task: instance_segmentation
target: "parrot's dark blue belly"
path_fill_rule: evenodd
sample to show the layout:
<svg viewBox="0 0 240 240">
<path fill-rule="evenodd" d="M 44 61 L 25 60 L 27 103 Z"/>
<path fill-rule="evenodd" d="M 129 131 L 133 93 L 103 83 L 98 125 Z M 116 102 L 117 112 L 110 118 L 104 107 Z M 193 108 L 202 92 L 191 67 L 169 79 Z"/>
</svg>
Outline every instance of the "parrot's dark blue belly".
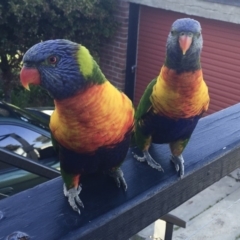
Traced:
<svg viewBox="0 0 240 240">
<path fill-rule="evenodd" d="M 126 156 L 129 146 L 131 135 L 131 130 L 125 134 L 125 138 L 120 142 L 114 145 L 103 147 L 100 148 L 93 153 L 77 153 L 60 146 L 59 150 L 59 154 L 61 166 L 66 173 L 76 174 L 91 173 L 98 171 L 105 171 L 113 169 L 111 168 L 119 167 L 124 160 Z"/>
<path fill-rule="evenodd" d="M 152 113 L 153 114 L 148 115 L 144 120 L 144 125 L 142 129 L 143 133 L 147 135 L 151 134 L 152 136 L 152 142 L 155 143 L 159 144 L 168 143 L 181 139 L 189 139 L 198 122 L 202 115 L 198 115 L 190 118 L 174 119 L 169 118 L 164 116 L 156 115 Z"/>
</svg>

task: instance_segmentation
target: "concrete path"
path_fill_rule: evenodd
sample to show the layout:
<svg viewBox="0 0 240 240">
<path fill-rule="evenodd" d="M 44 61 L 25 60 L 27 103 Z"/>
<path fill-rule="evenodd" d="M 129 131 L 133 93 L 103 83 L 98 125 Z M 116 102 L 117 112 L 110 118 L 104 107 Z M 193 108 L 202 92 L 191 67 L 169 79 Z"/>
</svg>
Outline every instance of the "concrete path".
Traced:
<svg viewBox="0 0 240 240">
<path fill-rule="evenodd" d="M 174 215 L 186 221 L 188 226 L 185 229 L 174 226 L 173 240 L 240 240 L 240 169 L 237 169 L 230 174 L 201 192 L 171 212 Z M 163 240 L 164 236 L 165 222 L 158 220 L 134 236 L 131 240 L 141 239 L 148 240 L 152 239 L 159 240 Z"/>
<path fill-rule="evenodd" d="M 240 169 L 238 169 L 233 172 L 189 200 L 171 212 L 173 214 L 181 218 L 187 222 L 187 228 L 185 229 L 175 227 L 173 237 L 174 240 L 234 240 L 240 240 Z"/>
</svg>

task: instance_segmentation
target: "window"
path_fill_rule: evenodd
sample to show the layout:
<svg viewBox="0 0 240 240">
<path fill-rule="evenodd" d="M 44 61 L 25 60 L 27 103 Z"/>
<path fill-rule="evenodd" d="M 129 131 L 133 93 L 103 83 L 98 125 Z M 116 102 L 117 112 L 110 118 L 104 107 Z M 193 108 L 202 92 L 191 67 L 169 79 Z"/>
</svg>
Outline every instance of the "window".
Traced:
<svg viewBox="0 0 240 240">
<path fill-rule="evenodd" d="M 0 117 L 6 117 L 6 120 L 4 120 L 4 124 L 0 124 L 0 149 L 4 149 L 13 153 L 17 154 L 16 158 L 20 155 L 34 161 L 38 161 L 43 164 L 52 167 L 57 168 L 59 165 L 56 155 L 56 153 L 53 148 L 50 137 L 33 130 L 24 127 L 28 121 L 26 121 L 21 118 L 24 123 L 22 126 L 13 125 L 7 120 L 8 116 L 6 111 L 3 111 L 0 106 Z M 3 163 L 0 158 L 0 200 L 6 197 L 17 193 L 29 188 L 31 188 L 39 184 L 48 180 L 49 179 L 44 178 L 32 173 L 18 168 L 8 164 Z M 20 120 L 17 121 L 21 124 Z"/>
<path fill-rule="evenodd" d="M 15 106 L 10 104 L 4 103 L 0 101 L 0 118 L 6 118 L 10 117 L 24 121 L 41 128 L 47 130 L 49 130 L 49 125 L 50 117 L 49 115 L 39 111 L 35 109 L 27 110 L 21 109 Z"/>
<path fill-rule="evenodd" d="M 1 125 L 0 128 L 0 147 L 20 155 L 31 159 L 37 161 L 35 160 L 40 160 L 52 157 L 56 155 L 55 151 L 54 151 L 52 146 L 51 139 L 50 138 L 33 131 L 25 128 L 24 127 L 9 125 Z"/>
</svg>

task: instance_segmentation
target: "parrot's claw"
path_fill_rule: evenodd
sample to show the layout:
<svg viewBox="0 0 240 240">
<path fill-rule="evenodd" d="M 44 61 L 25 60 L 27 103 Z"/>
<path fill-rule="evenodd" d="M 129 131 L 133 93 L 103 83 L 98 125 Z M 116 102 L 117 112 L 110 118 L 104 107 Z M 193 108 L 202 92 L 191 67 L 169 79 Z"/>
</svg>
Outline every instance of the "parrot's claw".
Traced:
<svg viewBox="0 0 240 240">
<path fill-rule="evenodd" d="M 182 179 L 184 175 L 184 160 L 182 156 L 183 155 L 176 156 L 172 155 L 171 157 L 171 161 L 174 163 L 176 171 L 180 173 L 180 178 Z"/>
<path fill-rule="evenodd" d="M 136 153 L 132 152 L 133 156 L 137 161 L 141 162 L 145 162 L 146 160 L 146 159 L 143 155 L 143 157 L 138 156 Z"/>
<path fill-rule="evenodd" d="M 68 201 L 70 205 L 73 209 L 73 210 L 79 212 L 77 213 L 81 214 L 80 210 L 78 206 L 82 207 L 83 209 L 84 207 L 83 203 L 79 197 L 79 195 L 82 189 L 81 186 L 78 186 L 77 190 L 76 188 L 72 188 L 68 190 L 67 189 L 64 183 L 64 193 L 65 197 L 68 197 Z"/>
<path fill-rule="evenodd" d="M 156 162 L 151 156 L 148 151 L 143 151 L 143 155 L 145 156 L 141 157 L 137 155 L 138 154 L 133 153 L 133 157 L 137 160 L 141 162 L 145 162 L 146 161 L 150 167 L 151 166 L 153 168 L 158 170 L 159 171 L 165 172 L 164 171 L 164 170 L 159 163 Z"/>
<path fill-rule="evenodd" d="M 124 178 L 124 175 L 121 169 L 119 168 L 115 169 L 117 170 L 110 170 L 108 174 L 109 174 L 109 176 L 114 178 L 115 181 L 118 188 L 120 188 L 121 184 L 122 185 L 124 190 L 126 191 L 127 189 L 127 184 Z"/>
</svg>

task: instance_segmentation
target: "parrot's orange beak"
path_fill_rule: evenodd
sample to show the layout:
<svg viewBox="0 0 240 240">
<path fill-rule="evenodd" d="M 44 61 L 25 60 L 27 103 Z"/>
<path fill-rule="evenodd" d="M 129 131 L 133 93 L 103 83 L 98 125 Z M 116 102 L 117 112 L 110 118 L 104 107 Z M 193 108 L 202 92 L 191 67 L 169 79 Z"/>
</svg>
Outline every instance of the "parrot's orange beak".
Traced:
<svg viewBox="0 0 240 240">
<path fill-rule="evenodd" d="M 29 88 L 29 84 L 39 85 L 40 83 L 40 75 L 38 70 L 34 68 L 30 68 L 24 67 L 21 69 L 20 76 L 21 84 L 24 85 L 22 86 L 28 90 L 30 90 Z"/>
<path fill-rule="evenodd" d="M 182 50 L 183 55 L 185 55 L 187 51 L 190 47 L 192 42 L 192 36 L 186 35 L 188 34 L 184 34 L 179 37 L 179 41 L 180 47 Z"/>
</svg>

